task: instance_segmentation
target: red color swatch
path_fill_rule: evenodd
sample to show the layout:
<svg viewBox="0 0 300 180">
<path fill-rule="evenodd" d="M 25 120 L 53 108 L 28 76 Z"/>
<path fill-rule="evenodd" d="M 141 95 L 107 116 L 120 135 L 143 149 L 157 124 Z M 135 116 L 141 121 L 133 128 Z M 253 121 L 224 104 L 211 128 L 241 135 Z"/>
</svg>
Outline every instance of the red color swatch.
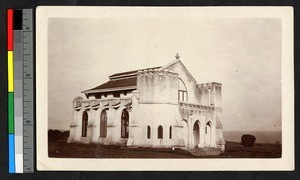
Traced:
<svg viewBox="0 0 300 180">
<path fill-rule="evenodd" d="M 12 51 L 13 49 L 13 9 L 8 9 L 7 12 L 7 39 L 8 51 Z"/>
</svg>

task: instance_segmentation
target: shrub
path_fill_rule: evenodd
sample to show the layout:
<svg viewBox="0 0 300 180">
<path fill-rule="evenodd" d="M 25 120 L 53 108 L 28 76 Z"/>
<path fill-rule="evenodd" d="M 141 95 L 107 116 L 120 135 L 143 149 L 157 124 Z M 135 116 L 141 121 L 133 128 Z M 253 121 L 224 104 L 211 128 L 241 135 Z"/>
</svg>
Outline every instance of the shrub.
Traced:
<svg viewBox="0 0 300 180">
<path fill-rule="evenodd" d="M 63 139 L 68 139 L 70 132 L 71 131 L 63 131 L 62 133 Z"/>
<path fill-rule="evenodd" d="M 275 147 L 280 148 L 281 146 L 281 145 L 280 141 L 276 141 L 275 143 Z"/>
<path fill-rule="evenodd" d="M 62 138 L 62 133 L 58 130 L 54 130 L 50 129 L 49 131 L 48 129 L 48 139 L 49 141 L 53 141 L 58 140 Z"/>
<path fill-rule="evenodd" d="M 63 132 L 59 130 L 54 130 L 50 129 L 49 131 L 48 129 L 48 141 L 56 141 L 63 140 L 67 140 L 69 135 L 69 131 L 63 131 Z"/>
<path fill-rule="evenodd" d="M 244 134 L 241 138 L 241 143 L 243 147 L 253 147 L 256 140 L 255 136 L 248 134 Z"/>
</svg>

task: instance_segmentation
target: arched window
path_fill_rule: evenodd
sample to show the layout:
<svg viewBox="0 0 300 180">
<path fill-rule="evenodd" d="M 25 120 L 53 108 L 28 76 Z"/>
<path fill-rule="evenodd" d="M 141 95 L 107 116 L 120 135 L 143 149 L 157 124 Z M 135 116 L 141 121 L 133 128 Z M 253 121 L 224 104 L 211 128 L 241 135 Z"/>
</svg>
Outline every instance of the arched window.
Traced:
<svg viewBox="0 0 300 180">
<path fill-rule="evenodd" d="M 124 138 L 128 138 L 129 136 L 129 127 L 128 129 L 129 123 L 129 115 L 127 110 L 125 108 L 122 112 L 121 119 L 121 137 Z"/>
<path fill-rule="evenodd" d="M 205 129 L 205 134 L 208 134 L 210 130 L 211 125 L 210 122 L 207 122 Z"/>
<path fill-rule="evenodd" d="M 187 102 L 188 100 L 188 96 L 186 87 L 183 81 L 179 78 L 178 81 L 178 101 L 182 101 Z"/>
<path fill-rule="evenodd" d="M 163 139 L 163 127 L 160 125 L 158 128 L 158 139 Z"/>
<path fill-rule="evenodd" d="M 150 139 L 151 137 L 151 130 L 150 126 L 147 126 L 147 139 Z"/>
<path fill-rule="evenodd" d="M 87 136 L 87 132 L 88 120 L 88 114 L 85 110 L 82 117 L 82 137 L 86 137 Z"/>
<path fill-rule="evenodd" d="M 169 139 L 172 139 L 172 126 L 170 126 L 169 129 Z"/>
<path fill-rule="evenodd" d="M 100 118 L 100 137 L 102 138 L 106 138 L 107 136 L 107 114 L 105 110 L 104 109 L 101 113 Z"/>
</svg>

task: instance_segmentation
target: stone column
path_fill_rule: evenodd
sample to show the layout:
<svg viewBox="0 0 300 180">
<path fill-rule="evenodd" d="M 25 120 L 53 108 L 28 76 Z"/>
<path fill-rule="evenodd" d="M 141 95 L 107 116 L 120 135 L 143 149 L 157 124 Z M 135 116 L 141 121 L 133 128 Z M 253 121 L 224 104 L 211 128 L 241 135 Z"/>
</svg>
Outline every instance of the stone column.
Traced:
<svg viewBox="0 0 300 180">
<path fill-rule="evenodd" d="M 198 146 L 199 148 L 203 148 L 204 146 L 205 131 L 205 125 L 203 125 L 203 124 L 200 120 L 200 142 Z"/>
<path fill-rule="evenodd" d="M 211 138 L 210 147 L 216 147 L 216 127 L 214 122 L 212 125 L 211 123 Z"/>
<path fill-rule="evenodd" d="M 188 148 L 194 148 L 194 142 L 193 127 L 193 120 L 191 117 L 188 122 Z"/>
<path fill-rule="evenodd" d="M 81 139 L 82 122 L 82 115 L 83 111 L 81 108 L 78 112 L 77 110 L 75 114 L 75 119 L 77 126 L 75 127 L 74 134 L 74 140 L 76 141 L 80 141 Z"/>
<path fill-rule="evenodd" d="M 70 131 L 69 136 L 67 142 L 67 143 L 71 143 L 73 141 L 74 137 L 74 134 L 76 122 L 75 114 L 76 116 L 75 112 L 76 113 L 75 109 L 73 107 L 72 116 L 72 121 L 70 125 Z"/>
</svg>

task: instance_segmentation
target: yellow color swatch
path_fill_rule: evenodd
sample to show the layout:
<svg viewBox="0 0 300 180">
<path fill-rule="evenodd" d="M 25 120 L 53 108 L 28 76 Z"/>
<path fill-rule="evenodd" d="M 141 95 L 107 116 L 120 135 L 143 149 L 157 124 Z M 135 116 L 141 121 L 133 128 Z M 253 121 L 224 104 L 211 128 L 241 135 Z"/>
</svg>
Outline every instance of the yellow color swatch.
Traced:
<svg viewBox="0 0 300 180">
<path fill-rule="evenodd" d="M 14 76 L 13 67 L 13 51 L 8 51 L 8 92 L 13 92 L 14 90 L 14 78 L 13 74 Z"/>
</svg>

